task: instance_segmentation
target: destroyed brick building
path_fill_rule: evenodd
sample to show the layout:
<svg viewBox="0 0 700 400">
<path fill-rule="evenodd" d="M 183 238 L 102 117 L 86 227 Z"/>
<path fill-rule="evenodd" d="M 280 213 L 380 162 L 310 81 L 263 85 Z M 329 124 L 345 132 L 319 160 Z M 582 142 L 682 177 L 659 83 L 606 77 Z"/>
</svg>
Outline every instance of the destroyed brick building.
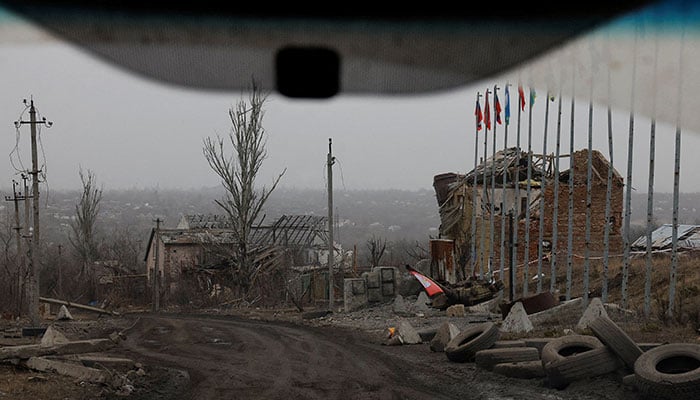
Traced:
<svg viewBox="0 0 700 400">
<path fill-rule="evenodd" d="M 466 174 L 447 173 L 434 176 L 434 186 L 440 213 L 440 239 L 453 241 L 455 262 L 457 266 L 457 280 L 469 273 L 473 244 L 475 249 L 476 269 L 488 270 L 492 236 L 491 223 L 493 219 L 493 256 L 491 265 L 494 270 L 500 263 L 502 242 L 505 249 L 509 248 L 509 224 L 504 226 L 506 235 L 502 236 L 502 213 L 514 215 L 513 230 L 517 229 L 517 242 L 515 254 L 518 266 L 538 259 L 540 231 L 546 252 L 554 239 L 555 204 L 557 204 L 556 221 L 557 254 L 560 260 L 564 259 L 568 251 L 569 219 L 569 177 L 573 170 L 572 245 L 571 251 L 575 262 L 582 259 L 586 250 L 587 191 L 589 156 L 586 149 L 559 157 L 571 159 L 573 167 L 555 174 L 555 156 L 534 154 L 528 163 L 528 154 L 517 148 L 509 148 L 498 152 Z M 587 249 L 591 256 L 603 255 L 604 247 L 605 224 L 609 222 L 608 247 L 610 254 L 621 253 L 623 246 L 621 227 L 623 206 L 623 179 L 598 150 L 591 151 L 590 213 L 590 242 Z M 610 198 L 610 218 L 606 221 L 606 204 L 609 171 L 611 173 Z M 524 260 L 526 250 L 525 233 L 529 234 L 528 260 Z M 543 224 L 540 228 L 540 209 L 544 212 Z M 527 193 L 528 175 L 530 189 L 529 202 Z M 558 189 L 555 195 L 555 179 L 558 179 Z M 506 266 L 508 261 L 506 249 Z"/>
</svg>

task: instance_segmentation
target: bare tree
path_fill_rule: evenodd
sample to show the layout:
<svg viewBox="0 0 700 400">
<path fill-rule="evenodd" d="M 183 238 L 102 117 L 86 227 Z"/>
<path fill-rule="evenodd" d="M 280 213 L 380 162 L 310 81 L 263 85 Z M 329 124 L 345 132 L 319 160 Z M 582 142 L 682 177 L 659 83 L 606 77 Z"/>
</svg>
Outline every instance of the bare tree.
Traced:
<svg viewBox="0 0 700 400">
<path fill-rule="evenodd" d="M 225 146 L 226 140 L 218 135 L 213 139 L 209 137 L 204 139 L 203 153 L 210 167 L 220 178 L 225 191 L 225 198 L 215 201 L 226 213 L 229 219 L 237 248 L 233 250 L 232 274 L 245 296 L 250 288 L 255 270 L 249 247 L 252 229 L 258 218 L 266 201 L 279 182 L 286 169 L 274 179 L 271 188 L 256 189 L 255 182 L 263 162 L 267 157 L 265 131 L 262 124 L 266 99 L 254 82 L 248 103 L 242 99 L 229 111 L 232 127 L 227 139 L 234 151 L 228 156 Z"/>
<path fill-rule="evenodd" d="M 99 255 L 96 231 L 96 225 L 102 197 L 102 188 L 98 188 L 94 172 L 88 169 L 84 171 L 81 166 L 79 173 L 82 185 L 82 190 L 81 197 L 78 203 L 75 207 L 76 218 L 71 224 L 72 233 L 69 237 L 69 241 L 82 265 L 80 275 L 86 275 L 88 266 L 93 261 L 98 259 Z"/>
<path fill-rule="evenodd" d="M 387 247 L 387 242 L 385 238 L 378 238 L 374 235 L 367 240 L 366 244 L 368 251 L 369 262 L 371 267 L 378 267 L 386 251 Z"/>
</svg>

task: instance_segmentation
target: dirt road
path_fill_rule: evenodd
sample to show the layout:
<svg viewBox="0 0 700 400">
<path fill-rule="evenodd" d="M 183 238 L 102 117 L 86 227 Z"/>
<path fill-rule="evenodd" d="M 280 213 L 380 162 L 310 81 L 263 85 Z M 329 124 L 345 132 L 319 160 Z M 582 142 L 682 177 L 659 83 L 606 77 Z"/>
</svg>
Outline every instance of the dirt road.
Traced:
<svg viewBox="0 0 700 400">
<path fill-rule="evenodd" d="M 443 353 L 432 353 L 427 344 L 405 346 L 384 346 L 371 340 L 361 331 L 332 327 L 314 327 L 282 322 L 265 322 L 228 316 L 184 315 L 143 315 L 127 333 L 128 338 L 118 351 L 148 365 L 160 365 L 187 372 L 189 379 L 165 381 L 149 395 L 141 394 L 140 399 L 217 399 L 487 399 L 634 399 L 616 380 L 608 377 L 573 385 L 562 391 L 545 387 L 540 380 L 519 380 L 507 378 L 477 368 L 471 363 L 460 364 L 448 361 Z"/>
</svg>

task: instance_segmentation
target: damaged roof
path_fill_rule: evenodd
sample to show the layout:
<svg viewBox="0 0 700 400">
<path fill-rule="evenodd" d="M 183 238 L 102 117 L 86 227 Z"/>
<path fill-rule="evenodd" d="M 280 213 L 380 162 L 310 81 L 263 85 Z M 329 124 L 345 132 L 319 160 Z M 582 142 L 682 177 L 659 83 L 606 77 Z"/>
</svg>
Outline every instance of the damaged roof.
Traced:
<svg viewBox="0 0 700 400">
<path fill-rule="evenodd" d="M 485 179 L 487 183 L 491 182 L 492 175 L 495 175 L 495 179 L 497 183 L 503 183 L 504 175 L 508 172 L 507 182 L 513 180 L 512 169 L 520 163 L 518 182 L 527 179 L 527 171 L 528 161 L 527 152 L 520 150 L 517 146 L 497 151 L 494 156 L 488 158 L 474 169 L 465 175 L 463 179 L 467 184 L 473 185 L 476 174 L 476 184 L 482 184 Z M 541 166 L 541 156 L 533 155 L 531 179 L 538 182 L 545 173 Z"/>
<path fill-rule="evenodd" d="M 226 215 L 210 214 L 193 214 L 189 215 L 184 215 L 181 219 L 176 229 L 223 229 L 231 227 L 229 220 Z"/>
<path fill-rule="evenodd" d="M 678 225 L 677 235 L 678 247 L 682 249 L 696 249 L 700 248 L 700 225 Z M 651 246 L 653 250 L 662 250 L 671 248 L 672 244 L 672 236 L 673 224 L 664 224 L 652 232 L 651 237 Z M 647 239 L 645 234 L 632 243 L 631 248 L 637 250 L 645 250 L 647 246 Z"/>
<path fill-rule="evenodd" d="M 252 242 L 257 244 L 278 245 L 282 246 L 301 247 L 311 246 L 317 238 L 326 243 L 328 238 L 327 229 L 327 217 L 308 215 L 283 215 L 270 226 L 264 227 L 258 227 L 253 231 Z"/>
</svg>

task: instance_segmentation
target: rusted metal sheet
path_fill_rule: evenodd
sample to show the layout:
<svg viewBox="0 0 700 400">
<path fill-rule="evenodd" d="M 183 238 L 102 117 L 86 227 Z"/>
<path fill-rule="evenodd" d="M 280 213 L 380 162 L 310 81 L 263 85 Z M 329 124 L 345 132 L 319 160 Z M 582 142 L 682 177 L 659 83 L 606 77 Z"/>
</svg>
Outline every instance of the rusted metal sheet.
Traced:
<svg viewBox="0 0 700 400">
<path fill-rule="evenodd" d="M 456 268 L 454 261 L 454 241 L 445 239 L 432 239 L 430 242 L 431 266 L 431 275 L 435 277 L 439 280 L 451 283 L 456 283 L 458 279 Z"/>
</svg>

